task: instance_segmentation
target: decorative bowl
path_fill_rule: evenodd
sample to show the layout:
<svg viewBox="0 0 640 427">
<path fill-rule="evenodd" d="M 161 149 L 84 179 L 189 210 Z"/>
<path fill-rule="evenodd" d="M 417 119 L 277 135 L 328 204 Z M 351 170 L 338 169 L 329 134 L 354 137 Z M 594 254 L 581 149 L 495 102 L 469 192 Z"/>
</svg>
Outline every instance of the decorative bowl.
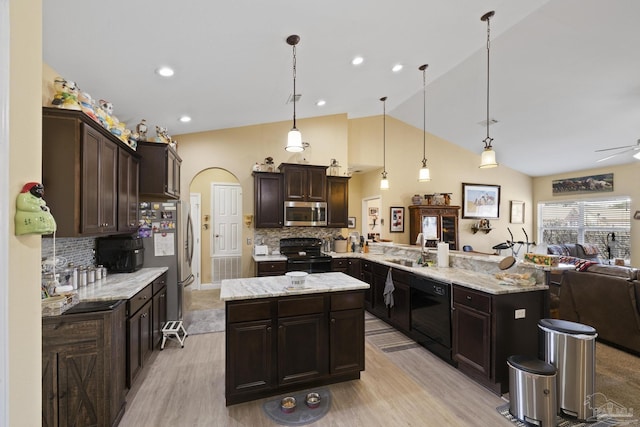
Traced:
<svg viewBox="0 0 640 427">
<path fill-rule="evenodd" d="M 296 404 L 296 399 L 293 397 L 285 397 L 281 400 L 280 405 L 281 411 L 285 413 L 291 413 L 295 410 Z"/>
<path fill-rule="evenodd" d="M 305 401 L 307 406 L 312 409 L 316 408 L 320 405 L 321 401 L 321 397 L 320 397 L 319 393 L 313 392 L 306 394 L 306 398 Z"/>
</svg>

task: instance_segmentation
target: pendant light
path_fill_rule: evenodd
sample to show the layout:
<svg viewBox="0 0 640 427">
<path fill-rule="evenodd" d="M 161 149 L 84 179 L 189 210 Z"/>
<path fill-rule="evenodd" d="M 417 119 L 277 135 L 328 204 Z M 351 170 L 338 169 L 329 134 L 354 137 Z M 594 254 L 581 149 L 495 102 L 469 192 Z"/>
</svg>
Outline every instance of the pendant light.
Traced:
<svg viewBox="0 0 640 427">
<path fill-rule="evenodd" d="M 379 99 L 383 102 L 383 167 L 382 178 L 380 182 L 380 189 L 385 190 L 389 189 L 389 182 L 387 178 L 386 165 L 386 102 L 387 98 L 386 96 Z"/>
<path fill-rule="evenodd" d="M 487 22 L 487 99 L 487 118 L 486 123 L 487 137 L 483 140 L 484 144 L 484 148 L 481 157 L 481 161 L 480 168 L 490 168 L 497 167 L 498 165 L 495 152 L 492 147 L 492 143 L 493 139 L 489 137 L 489 128 L 490 124 L 489 113 L 489 66 L 490 44 L 490 18 L 496 14 L 493 10 L 484 14 L 480 19 Z"/>
<path fill-rule="evenodd" d="M 429 168 L 427 167 L 426 150 L 426 69 L 428 68 L 428 64 L 423 64 L 419 68 L 423 73 L 423 113 L 423 153 L 422 166 L 419 171 L 419 175 L 418 182 L 426 182 L 431 181 Z"/>
<path fill-rule="evenodd" d="M 304 148 L 300 131 L 296 127 L 296 45 L 300 42 L 300 37 L 297 35 L 290 35 L 285 41 L 291 46 L 293 51 L 293 96 L 292 94 L 293 102 L 293 128 L 288 132 L 287 146 L 285 147 L 286 151 L 293 152 L 302 152 Z"/>
</svg>

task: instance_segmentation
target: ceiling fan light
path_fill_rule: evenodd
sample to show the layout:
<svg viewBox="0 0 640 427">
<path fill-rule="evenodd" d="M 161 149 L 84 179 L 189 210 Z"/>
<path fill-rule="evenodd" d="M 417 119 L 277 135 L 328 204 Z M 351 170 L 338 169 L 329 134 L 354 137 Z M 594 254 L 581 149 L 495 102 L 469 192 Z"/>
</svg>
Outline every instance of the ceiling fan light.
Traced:
<svg viewBox="0 0 640 427">
<path fill-rule="evenodd" d="M 496 161 L 496 155 L 494 150 L 490 147 L 486 147 L 483 151 L 481 157 L 481 163 L 479 167 L 482 168 L 491 168 L 496 167 L 499 165 Z"/>
<path fill-rule="evenodd" d="M 287 146 L 285 148 L 286 151 L 293 152 L 303 152 L 304 148 L 301 138 L 301 132 L 296 128 L 292 128 L 288 134 Z"/>
</svg>

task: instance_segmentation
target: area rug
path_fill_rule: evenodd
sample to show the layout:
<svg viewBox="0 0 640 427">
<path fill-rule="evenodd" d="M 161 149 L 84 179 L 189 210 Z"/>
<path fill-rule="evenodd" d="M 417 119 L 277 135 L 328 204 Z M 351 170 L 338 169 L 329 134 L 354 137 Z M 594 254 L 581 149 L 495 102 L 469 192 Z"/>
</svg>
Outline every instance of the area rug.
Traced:
<svg viewBox="0 0 640 427">
<path fill-rule="evenodd" d="M 292 426 L 303 426 L 317 421 L 329 412 L 331 404 L 331 394 L 329 389 L 325 388 L 319 388 L 317 389 L 310 389 L 280 396 L 276 398 L 266 401 L 263 405 L 264 412 L 275 422 L 281 425 Z M 281 399 L 287 396 L 295 397 L 297 404 L 294 411 L 290 413 L 286 413 L 281 410 L 280 405 Z M 320 405 L 316 408 L 310 408 L 305 405 L 305 396 L 311 392 L 315 392 L 319 394 L 321 398 Z"/>
<path fill-rule="evenodd" d="M 213 309 L 209 310 L 198 310 L 190 312 L 191 321 L 187 329 L 187 334 L 192 335 L 224 331 L 225 329 L 225 309 Z"/>
<path fill-rule="evenodd" d="M 394 352 L 419 347 L 420 345 L 388 324 L 366 312 L 365 313 L 365 337 L 368 342 L 382 351 L 386 353 Z"/>
<path fill-rule="evenodd" d="M 581 422 L 574 419 L 569 419 L 558 416 L 556 427 L 598 427 L 625 426 L 640 426 L 640 420 L 633 418 L 634 419 L 625 418 L 614 418 L 605 416 L 594 422 Z M 514 417 L 509 411 L 509 402 L 496 408 L 499 413 L 516 426 L 521 427 L 531 427 L 533 424 L 521 421 Z"/>
</svg>

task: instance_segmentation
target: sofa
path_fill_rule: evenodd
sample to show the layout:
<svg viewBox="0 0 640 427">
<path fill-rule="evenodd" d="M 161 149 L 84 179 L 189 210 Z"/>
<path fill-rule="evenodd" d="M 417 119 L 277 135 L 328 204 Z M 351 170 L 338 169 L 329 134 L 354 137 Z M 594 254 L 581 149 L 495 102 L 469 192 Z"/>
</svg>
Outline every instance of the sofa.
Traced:
<svg viewBox="0 0 640 427">
<path fill-rule="evenodd" d="M 568 243 L 564 243 L 562 244 L 551 244 L 547 245 L 547 253 L 549 254 L 558 255 L 562 257 L 570 257 L 593 262 L 600 263 L 600 258 L 599 251 L 595 245 L 590 244 Z"/>
<path fill-rule="evenodd" d="M 597 330 L 599 340 L 632 353 L 640 355 L 640 277 L 637 269 L 628 267 L 599 264 L 591 264 L 585 271 L 573 270 L 567 270 L 563 273 L 559 291 L 559 318 L 591 326 Z"/>
</svg>

